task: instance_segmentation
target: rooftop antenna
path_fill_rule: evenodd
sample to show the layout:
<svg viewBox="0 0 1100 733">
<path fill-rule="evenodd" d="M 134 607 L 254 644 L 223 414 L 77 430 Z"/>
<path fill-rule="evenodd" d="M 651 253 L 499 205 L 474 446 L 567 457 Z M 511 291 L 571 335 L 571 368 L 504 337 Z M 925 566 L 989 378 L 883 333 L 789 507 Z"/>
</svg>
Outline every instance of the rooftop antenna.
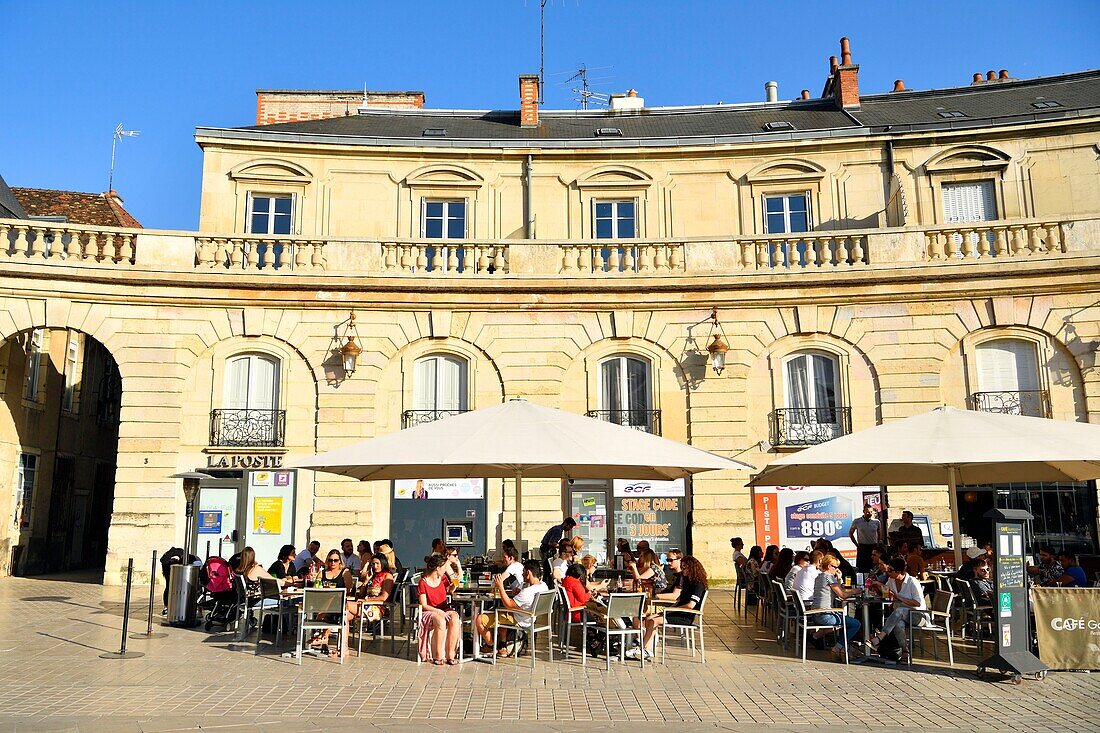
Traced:
<svg viewBox="0 0 1100 733">
<path fill-rule="evenodd" d="M 539 84 L 539 102 L 540 106 L 544 104 L 545 74 L 544 75 L 545 61 L 545 8 L 548 0 L 540 0 L 540 61 Z"/>
<path fill-rule="evenodd" d="M 125 130 L 122 123 L 119 123 L 114 132 L 112 141 L 111 162 L 110 166 L 108 191 L 113 190 L 113 174 L 115 166 L 116 154 L 116 144 L 124 137 L 135 137 L 140 135 L 140 131 Z"/>
<path fill-rule="evenodd" d="M 604 104 L 608 104 L 610 99 L 609 95 L 591 91 L 589 81 L 588 74 L 589 70 L 586 65 L 582 64 L 578 70 L 573 76 L 566 80 L 566 84 L 573 81 L 579 80 L 581 84 L 580 88 L 574 88 L 570 90 L 579 96 L 579 100 L 582 110 L 588 110 L 589 100 L 593 99 Z"/>
</svg>

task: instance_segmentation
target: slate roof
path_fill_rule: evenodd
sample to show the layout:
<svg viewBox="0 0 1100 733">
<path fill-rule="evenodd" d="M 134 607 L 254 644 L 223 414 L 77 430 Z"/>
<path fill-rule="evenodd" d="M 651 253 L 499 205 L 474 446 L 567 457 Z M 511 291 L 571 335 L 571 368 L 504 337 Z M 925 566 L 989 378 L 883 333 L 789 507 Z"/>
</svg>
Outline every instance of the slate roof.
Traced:
<svg viewBox="0 0 1100 733">
<path fill-rule="evenodd" d="M 559 144 L 594 146 L 628 146 L 640 144 L 684 144 L 733 141 L 746 138 L 759 140 L 832 136 L 867 135 L 911 129 L 948 129 L 1070 117 L 1100 117 L 1100 70 L 1026 80 L 999 81 L 939 90 L 897 92 L 862 96 L 860 110 L 839 111 L 830 99 L 797 100 L 788 102 L 690 107 L 648 108 L 638 112 L 540 110 L 540 126 L 534 129 L 519 126 L 519 111 L 368 110 L 352 116 L 228 129 L 198 128 L 198 134 L 216 137 L 366 145 L 378 144 L 461 145 L 460 141 L 479 141 L 488 145 L 513 146 Z M 794 130 L 764 130 L 768 122 L 789 122 Z M 1037 100 L 1057 100 L 1059 107 L 1039 109 L 1031 105 Z M 936 112 L 958 110 L 967 116 L 945 120 Z M 445 136 L 424 137 L 425 128 L 446 129 Z M 598 128 L 618 128 L 622 136 L 597 135 Z"/>
<path fill-rule="evenodd" d="M 138 228 L 143 226 L 122 206 L 122 199 L 113 191 L 102 193 L 89 193 L 47 189 L 12 187 L 12 192 L 25 211 L 28 217 L 61 217 L 68 223 L 115 227 Z"/>
<path fill-rule="evenodd" d="M 4 180 L 0 175 L 0 218 L 26 218 L 26 215 L 22 207 Z"/>
</svg>

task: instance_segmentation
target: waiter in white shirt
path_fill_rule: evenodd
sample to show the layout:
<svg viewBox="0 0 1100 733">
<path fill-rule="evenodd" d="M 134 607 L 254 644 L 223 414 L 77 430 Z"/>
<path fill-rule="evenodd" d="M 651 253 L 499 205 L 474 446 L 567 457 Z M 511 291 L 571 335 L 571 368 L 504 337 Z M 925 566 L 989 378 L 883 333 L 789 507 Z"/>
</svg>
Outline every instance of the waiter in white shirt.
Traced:
<svg viewBox="0 0 1100 733">
<path fill-rule="evenodd" d="M 857 518 L 852 521 L 849 533 L 849 537 L 856 546 L 857 551 L 856 560 L 856 569 L 863 574 L 870 571 L 872 567 L 872 560 L 871 555 L 873 548 L 882 542 L 882 524 L 877 518 L 873 518 L 873 509 L 869 504 L 865 504 L 862 516 Z"/>
</svg>

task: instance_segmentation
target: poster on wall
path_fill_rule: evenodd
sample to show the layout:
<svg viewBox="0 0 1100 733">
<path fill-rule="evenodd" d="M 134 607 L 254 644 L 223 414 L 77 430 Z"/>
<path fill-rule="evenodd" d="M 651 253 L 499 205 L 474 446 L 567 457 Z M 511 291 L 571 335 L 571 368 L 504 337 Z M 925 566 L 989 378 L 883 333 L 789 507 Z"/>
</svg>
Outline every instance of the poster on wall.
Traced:
<svg viewBox="0 0 1100 733">
<path fill-rule="evenodd" d="M 262 470 L 247 473 L 247 491 L 245 529 L 245 544 L 253 547 L 258 557 L 276 557 L 280 546 L 293 543 L 296 485 L 296 472 L 292 470 Z"/>
<path fill-rule="evenodd" d="M 647 540 L 658 557 L 672 548 L 683 549 L 684 536 L 686 487 L 683 478 L 672 481 L 613 480 L 614 529 L 616 536 L 627 539 L 633 548 L 640 540 Z M 592 514 L 592 522 L 599 516 L 602 526 L 603 516 Z"/>
<path fill-rule="evenodd" d="M 842 555 L 849 559 L 855 559 L 855 547 L 848 536 L 852 521 L 862 514 L 864 503 L 881 508 L 881 487 L 870 487 L 785 486 L 781 487 L 756 487 L 753 492 L 756 543 L 762 547 L 773 545 L 800 550 L 805 549 L 815 540 L 822 538 L 829 540 Z"/>
<path fill-rule="evenodd" d="M 462 478 L 458 479 L 432 479 L 394 480 L 394 499 L 434 499 L 479 500 L 484 498 L 484 479 L 476 478 Z"/>
<path fill-rule="evenodd" d="M 253 500 L 252 523 L 252 532 L 256 534 L 275 535 L 282 533 L 283 496 L 255 496 Z"/>
</svg>

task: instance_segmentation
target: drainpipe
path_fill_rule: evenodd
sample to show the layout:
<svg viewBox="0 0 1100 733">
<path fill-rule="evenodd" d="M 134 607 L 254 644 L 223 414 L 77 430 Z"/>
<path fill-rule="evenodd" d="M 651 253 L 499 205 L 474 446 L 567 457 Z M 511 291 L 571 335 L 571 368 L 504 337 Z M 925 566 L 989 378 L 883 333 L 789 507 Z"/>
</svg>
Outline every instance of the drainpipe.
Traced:
<svg viewBox="0 0 1100 733">
<path fill-rule="evenodd" d="M 533 155 L 527 154 L 524 166 L 524 183 L 526 215 L 525 220 L 525 239 L 534 239 L 534 218 L 532 192 L 532 183 Z"/>
</svg>

